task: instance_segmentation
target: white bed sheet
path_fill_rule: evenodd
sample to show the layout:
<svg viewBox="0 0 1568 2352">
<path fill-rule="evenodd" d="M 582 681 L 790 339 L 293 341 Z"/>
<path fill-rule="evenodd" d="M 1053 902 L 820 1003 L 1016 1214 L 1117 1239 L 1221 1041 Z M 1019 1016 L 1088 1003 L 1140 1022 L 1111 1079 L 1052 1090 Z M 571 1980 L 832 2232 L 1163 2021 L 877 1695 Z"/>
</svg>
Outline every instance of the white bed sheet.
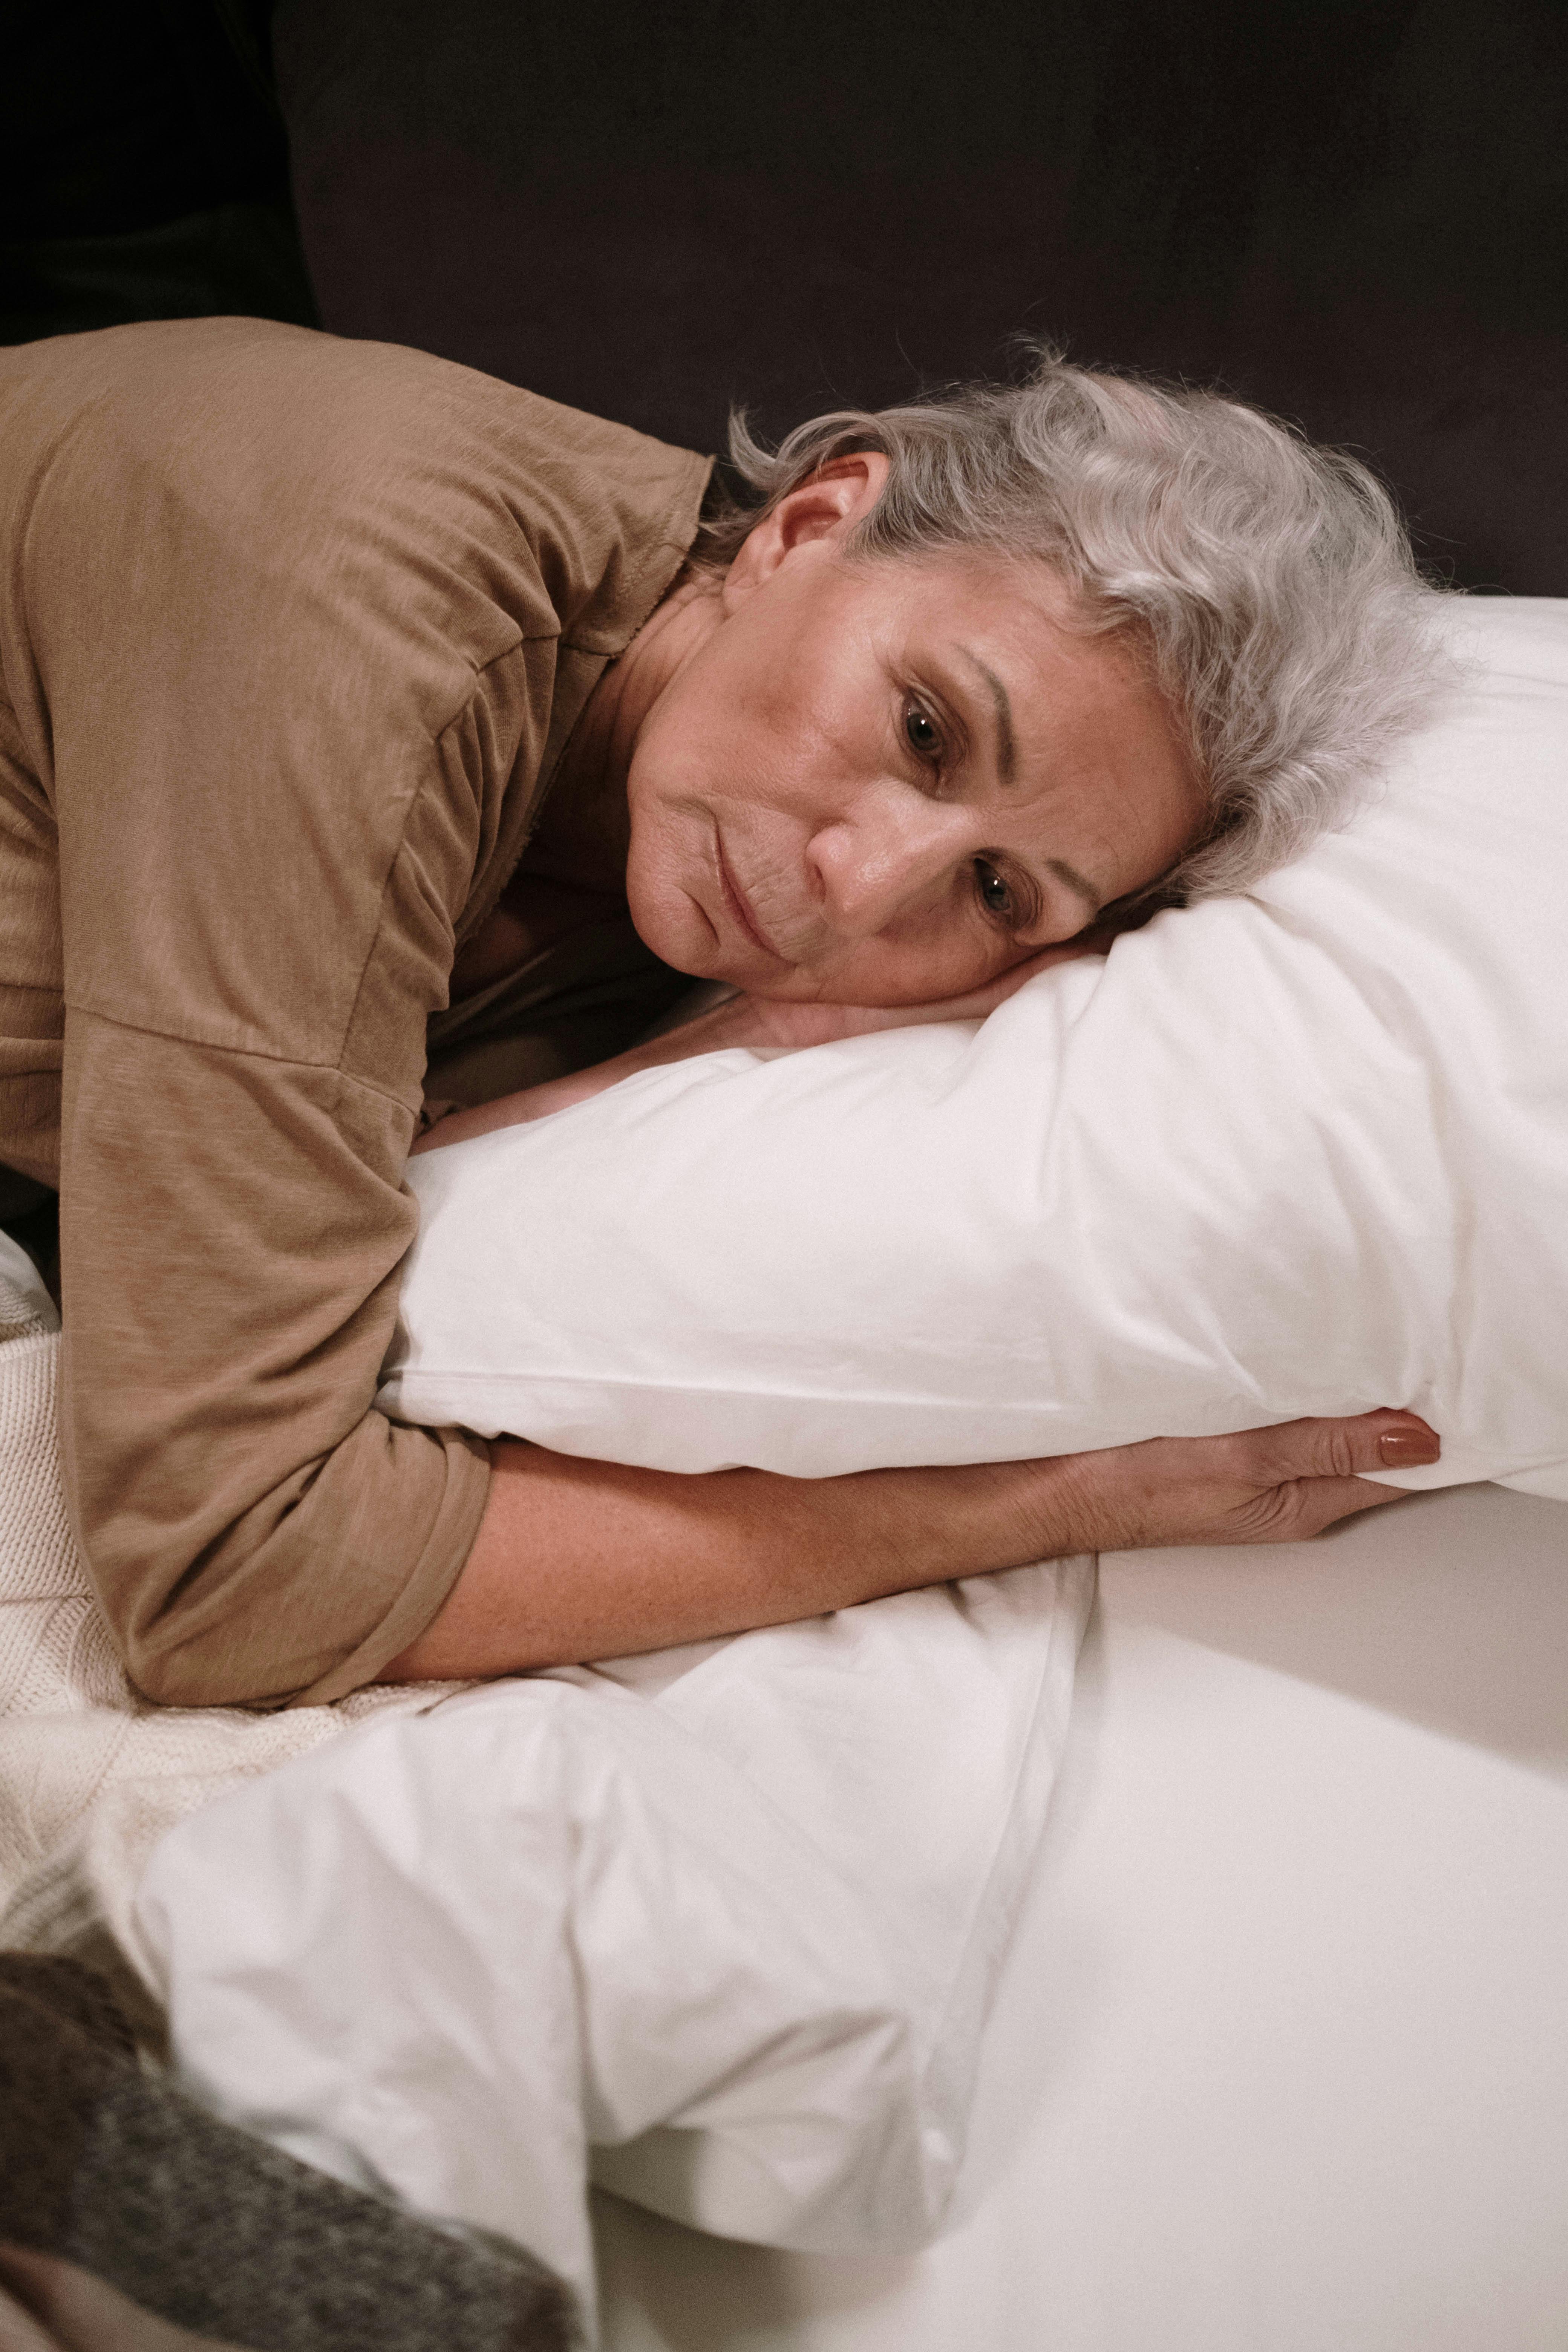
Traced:
<svg viewBox="0 0 1568 2352">
<path fill-rule="evenodd" d="M 598 2220 L 605 2352 L 1562 2352 L 1568 2340 L 1568 1506 L 1480 1486 L 1421 1496 L 1299 1549 L 1108 1556 L 1080 1672 L 1067 1758 L 1032 1892 L 992 2019 L 956 2230 L 917 2259 L 830 2262 L 719 2242 L 602 2199 Z"/>
<path fill-rule="evenodd" d="M 271 1772 L 245 1779 L 169 1830 L 153 1852 L 132 1907 L 125 1950 L 166 2018 L 177 2078 L 219 2113 L 357 2186 L 387 2189 L 424 2213 L 515 2236 L 578 2291 L 593 2335 L 591 2176 L 681 2221 L 772 2244 L 826 2251 L 922 2246 L 950 2210 L 993 1987 L 1046 1824 L 1093 1585 L 1093 1560 L 1085 1555 L 888 1599 L 638 1664 L 503 1680 L 389 1721 L 367 1722 Z"/>
</svg>

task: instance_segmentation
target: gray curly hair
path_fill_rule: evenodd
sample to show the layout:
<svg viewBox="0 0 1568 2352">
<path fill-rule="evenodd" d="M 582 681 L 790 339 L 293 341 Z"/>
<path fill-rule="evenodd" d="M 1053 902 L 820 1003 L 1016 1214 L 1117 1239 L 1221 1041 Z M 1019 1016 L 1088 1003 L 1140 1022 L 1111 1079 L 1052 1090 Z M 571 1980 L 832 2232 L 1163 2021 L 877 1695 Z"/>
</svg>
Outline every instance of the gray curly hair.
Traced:
<svg viewBox="0 0 1568 2352">
<path fill-rule="evenodd" d="M 1394 502 L 1366 467 L 1346 454 L 1312 446 L 1292 428 L 1218 394 L 1077 368 L 1048 347 L 1036 347 L 1034 373 L 1016 386 L 976 384 L 878 412 L 841 409 L 801 425 L 771 451 L 752 436 L 743 410 L 731 415 L 730 460 L 752 496 L 729 499 L 709 515 L 691 555 L 700 570 L 721 572 L 761 517 L 835 457 L 879 450 L 891 463 L 882 496 L 843 542 L 848 561 L 932 556 L 964 549 L 1045 562 L 1076 592 L 1084 629 L 1128 634 L 1144 656 L 1185 737 L 1206 796 L 1208 821 L 1198 840 L 1152 889 L 1185 900 L 1245 889 L 1348 816 L 1396 740 L 1424 716 L 1445 669 L 1429 618 L 1438 592 L 1421 577 Z"/>
</svg>

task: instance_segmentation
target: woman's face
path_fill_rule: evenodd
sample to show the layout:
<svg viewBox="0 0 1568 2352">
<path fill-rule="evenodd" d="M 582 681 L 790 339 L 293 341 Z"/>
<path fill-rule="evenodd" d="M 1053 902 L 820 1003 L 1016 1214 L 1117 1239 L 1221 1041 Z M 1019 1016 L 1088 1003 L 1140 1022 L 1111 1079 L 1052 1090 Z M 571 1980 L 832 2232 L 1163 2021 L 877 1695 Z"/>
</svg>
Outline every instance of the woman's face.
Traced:
<svg viewBox="0 0 1568 2352">
<path fill-rule="evenodd" d="M 1072 938 L 1108 902 L 1156 878 L 1194 836 L 1201 803 L 1165 707 L 1126 646 L 1067 628 L 1068 596 L 1047 570 L 983 556 L 848 564 L 838 541 L 880 488 L 885 459 L 845 458 L 784 502 L 748 540 L 724 583 L 715 621 L 639 726 L 627 776 L 630 909 L 642 938 L 672 966 L 770 997 L 881 1005 L 942 1001 L 981 986 L 1041 946 Z"/>
</svg>

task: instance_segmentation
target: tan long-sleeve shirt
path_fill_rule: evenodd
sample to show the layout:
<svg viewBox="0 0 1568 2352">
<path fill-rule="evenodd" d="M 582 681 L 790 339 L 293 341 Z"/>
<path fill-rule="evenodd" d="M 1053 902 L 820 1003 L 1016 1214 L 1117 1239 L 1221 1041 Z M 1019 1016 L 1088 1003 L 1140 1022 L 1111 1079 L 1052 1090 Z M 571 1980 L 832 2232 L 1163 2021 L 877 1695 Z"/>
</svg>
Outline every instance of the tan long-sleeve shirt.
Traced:
<svg viewBox="0 0 1568 2352">
<path fill-rule="evenodd" d="M 248 320 L 141 324 L 0 352 L 0 1162 L 61 1187 L 65 1476 L 78 1534 L 137 1683 L 172 1704 L 331 1698 L 370 1678 L 431 1621 L 466 1559 L 486 1500 L 488 1452 L 464 1433 L 398 1428 L 370 1409 L 416 1213 L 401 1179 L 422 1096 L 428 1019 L 445 1008 L 455 948 L 488 914 L 520 856 L 556 757 L 595 681 L 668 587 L 696 530 L 706 462 L 426 355 Z"/>
</svg>

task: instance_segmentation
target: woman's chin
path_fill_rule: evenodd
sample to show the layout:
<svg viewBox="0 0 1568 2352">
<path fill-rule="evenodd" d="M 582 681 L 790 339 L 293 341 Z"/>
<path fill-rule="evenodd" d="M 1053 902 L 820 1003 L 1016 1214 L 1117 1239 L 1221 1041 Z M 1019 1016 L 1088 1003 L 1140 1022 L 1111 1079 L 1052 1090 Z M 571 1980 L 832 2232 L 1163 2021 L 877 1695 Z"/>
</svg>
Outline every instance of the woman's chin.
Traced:
<svg viewBox="0 0 1568 2352">
<path fill-rule="evenodd" d="M 735 958 L 725 956 L 722 943 L 713 923 L 694 898 L 682 890 L 639 890 L 628 874 L 627 902 L 633 925 L 645 946 L 666 964 L 696 979 L 730 980 L 731 975 L 724 967 Z M 746 986 L 746 981 L 740 978 L 734 984 Z"/>
</svg>

